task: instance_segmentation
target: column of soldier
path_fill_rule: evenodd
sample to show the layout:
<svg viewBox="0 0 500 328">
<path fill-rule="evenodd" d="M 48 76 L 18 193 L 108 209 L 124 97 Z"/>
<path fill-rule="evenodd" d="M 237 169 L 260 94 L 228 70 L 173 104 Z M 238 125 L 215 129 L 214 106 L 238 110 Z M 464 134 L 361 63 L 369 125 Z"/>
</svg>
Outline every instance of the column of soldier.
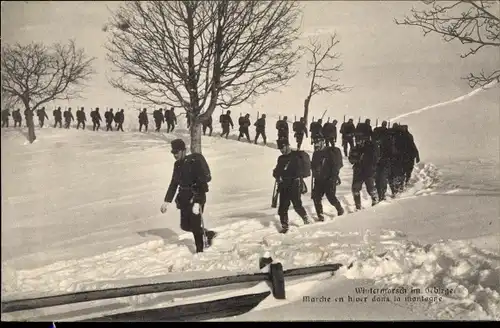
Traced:
<svg viewBox="0 0 500 328">
<path fill-rule="evenodd" d="M 273 172 L 273 176 L 276 180 L 271 207 L 276 207 L 279 196 L 278 212 L 282 226 L 281 233 L 288 232 L 288 210 L 291 203 L 296 212 L 306 224 L 311 223 L 302 204 L 301 195 L 307 192 L 307 187 L 303 181 L 305 177 L 311 176 L 311 195 L 319 222 L 324 220 L 322 201 L 324 195 L 340 217 L 345 211 L 336 196 L 336 186 L 341 184 L 339 173 L 343 165 L 342 152 L 335 144 L 337 140 L 337 120 L 323 124 L 321 119 L 312 122 L 309 128 L 311 142 L 314 146 L 314 152 L 310 162 L 308 155 L 300 149 L 304 134 L 308 137 L 303 118 L 293 124 L 297 146 L 296 152 L 291 150 L 288 138 L 288 125 L 286 116 L 277 122 L 278 136 L 277 147 L 282 153 Z M 407 126 L 396 123 L 389 129 L 387 121 L 383 121 L 381 126 L 372 129 L 369 119 L 354 126 L 353 118 L 341 124 L 342 146 L 344 155 L 353 166 L 353 176 L 351 188 L 356 209 L 361 210 L 361 189 L 364 184 L 374 207 L 378 202 L 386 199 L 387 186 L 389 185 L 394 197 L 403 191 L 409 182 L 415 163 L 420 162 L 419 153 L 412 136 Z"/>
</svg>

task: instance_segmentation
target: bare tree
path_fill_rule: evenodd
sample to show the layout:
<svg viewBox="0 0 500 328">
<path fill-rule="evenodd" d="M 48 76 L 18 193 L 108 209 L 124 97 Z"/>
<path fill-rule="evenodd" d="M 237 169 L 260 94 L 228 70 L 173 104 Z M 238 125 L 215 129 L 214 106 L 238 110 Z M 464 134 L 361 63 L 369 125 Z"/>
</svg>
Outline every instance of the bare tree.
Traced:
<svg viewBox="0 0 500 328">
<path fill-rule="evenodd" d="M 300 11 L 297 3 L 290 1 L 130 1 L 121 6 L 112 16 L 109 23 L 113 28 L 102 29 L 110 31 L 108 46 L 108 59 L 118 71 L 119 77 L 110 77 L 110 84 L 126 93 L 150 103 L 184 108 L 190 119 L 191 151 L 201 153 L 201 123 L 212 115 L 216 107 L 227 108 L 241 104 L 252 97 L 274 91 L 283 86 L 296 74 L 293 65 L 299 56 L 293 45 L 298 36 L 298 20 Z"/>
<path fill-rule="evenodd" d="M 428 5 L 427 9 L 421 10 L 411 9 L 411 17 L 405 16 L 403 20 L 395 20 L 396 24 L 401 25 L 415 26 L 423 28 L 424 36 L 430 33 L 435 33 L 441 35 L 446 42 L 457 40 L 463 44 L 470 44 L 469 50 L 460 55 L 463 58 L 474 55 L 482 49 L 500 47 L 500 3 L 497 1 L 455 1 L 451 3 L 447 2 L 427 1 L 422 1 Z M 500 79 L 500 69 L 495 69 L 488 72 L 471 73 L 464 78 L 468 80 L 470 87 L 483 86 L 493 81 Z"/>
<path fill-rule="evenodd" d="M 306 76 L 311 79 L 309 92 L 304 102 L 304 118 L 307 125 L 309 109 L 309 105 L 312 97 L 317 94 L 324 92 L 324 93 L 345 92 L 350 88 L 338 83 L 339 79 L 334 77 L 335 73 L 342 71 L 342 63 L 334 63 L 340 58 L 340 54 L 333 51 L 335 46 L 340 42 L 335 34 L 329 36 L 329 41 L 325 48 L 317 38 L 309 38 L 309 45 L 304 48 L 310 56 L 310 58 L 307 63 L 308 65 L 308 69 Z"/>
<path fill-rule="evenodd" d="M 92 64 L 93 58 L 88 58 L 85 54 L 83 49 L 78 49 L 72 40 L 67 44 L 58 43 L 48 47 L 41 43 L 31 43 L 27 45 L 16 44 L 2 46 L 1 58 L 2 93 L 18 99 L 24 106 L 30 144 L 36 139 L 33 120 L 34 112 L 43 105 L 52 101 L 74 98 L 79 96 L 79 92 L 84 82 L 93 75 Z"/>
</svg>

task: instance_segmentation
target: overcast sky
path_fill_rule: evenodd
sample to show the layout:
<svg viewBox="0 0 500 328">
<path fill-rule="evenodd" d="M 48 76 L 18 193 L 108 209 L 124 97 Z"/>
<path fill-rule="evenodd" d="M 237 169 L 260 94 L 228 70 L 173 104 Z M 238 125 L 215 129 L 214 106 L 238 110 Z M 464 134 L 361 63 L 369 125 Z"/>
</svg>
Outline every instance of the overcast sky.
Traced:
<svg viewBox="0 0 500 328">
<path fill-rule="evenodd" d="M 460 94 L 469 89 L 467 85 L 460 77 L 484 66 L 499 66 L 500 56 L 499 52 L 484 53 L 466 60 L 461 60 L 458 53 L 465 48 L 458 43 L 445 43 L 437 36 L 423 37 L 422 31 L 417 28 L 398 26 L 393 22 L 395 17 L 401 18 L 414 6 L 424 6 L 420 1 L 366 1 L 322 1 L 314 2 L 302 2 L 304 10 L 302 31 L 305 37 L 321 33 L 326 34 L 336 31 L 341 41 L 336 50 L 342 54 L 344 69 L 340 76 L 343 82 L 354 87 L 351 93 L 343 95 L 323 95 L 313 100 L 314 110 L 323 112 L 322 108 L 356 111 L 363 111 L 364 106 L 372 106 L 377 111 L 386 110 L 398 112 L 402 106 L 418 106 L 421 99 L 405 104 L 409 96 L 412 100 L 419 95 L 423 88 L 440 87 L 440 92 L 429 93 L 427 101 Z M 108 85 L 105 71 L 110 68 L 105 59 L 104 43 L 108 35 L 101 30 L 109 16 L 109 8 L 116 8 L 121 2 L 65 2 L 59 1 L 49 2 L 19 1 L 2 3 L 1 30 L 3 43 L 39 41 L 46 43 L 65 41 L 74 37 L 78 46 L 85 48 L 89 55 L 96 57 L 96 75 L 84 94 L 89 99 L 77 101 L 87 103 L 88 107 L 100 106 L 123 107 L 123 95 Z M 257 106 L 261 108 L 283 107 L 283 99 L 287 100 L 287 109 L 281 108 L 276 111 L 300 112 L 309 82 L 302 73 L 278 96 L 274 94 L 260 99 Z"/>
</svg>

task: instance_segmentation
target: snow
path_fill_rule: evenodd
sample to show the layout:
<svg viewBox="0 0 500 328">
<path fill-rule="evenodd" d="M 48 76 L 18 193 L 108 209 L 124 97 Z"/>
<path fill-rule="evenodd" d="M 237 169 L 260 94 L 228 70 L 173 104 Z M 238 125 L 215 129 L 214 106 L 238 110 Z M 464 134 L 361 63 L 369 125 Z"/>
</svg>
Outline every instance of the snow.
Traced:
<svg viewBox="0 0 500 328">
<path fill-rule="evenodd" d="M 353 93 L 335 96 L 330 104 L 321 97 L 314 98 L 313 115 L 322 114 L 325 109 L 340 122 L 344 112 L 356 117 L 384 118 L 408 124 L 418 146 L 422 162 L 416 165 L 409 189 L 399 198 L 371 207 L 370 200 L 363 190 L 363 211 L 355 212 L 350 187 L 353 172 L 346 160 L 341 171 L 342 183 L 336 191 L 348 214 L 339 218 L 324 198 L 327 221 L 306 226 L 290 208 L 291 231 L 285 237 L 276 233 L 279 220 L 270 203 L 273 184 L 271 173 L 280 152 L 274 148 L 274 122 L 278 115 L 300 113 L 303 96 L 295 84 L 281 94 L 273 94 L 255 106 L 242 107 L 242 113 L 267 113 L 269 147 L 234 141 L 236 128 L 228 140 L 218 137 L 219 125 L 214 123 L 214 137 L 203 137 L 203 152 L 213 171 L 205 214 L 206 225 L 220 233 L 213 247 L 202 254 L 194 254 L 192 236 L 179 229 L 179 212 L 172 205 L 164 216 L 159 211 L 175 161 L 170 153 L 169 140 L 179 137 L 189 141 L 183 118 L 179 118 L 180 126 L 171 134 L 137 131 L 136 109 L 126 109 L 125 133 L 86 130 L 42 128 L 37 130 L 37 141 L 31 145 L 25 142 L 26 130 L 2 129 L 2 301 L 156 282 L 174 281 L 259 272 L 258 261 L 261 256 L 271 256 L 286 269 L 328 263 L 345 264 L 333 276 L 329 273 L 286 280 L 287 300 L 266 299 L 250 312 L 227 320 L 418 320 L 433 319 L 500 320 L 500 170 L 498 126 L 499 84 L 471 91 L 455 83 L 458 76 L 473 70 L 471 64 L 444 63 L 442 58 L 455 56 L 454 49 L 435 57 L 437 46 L 410 34 L 373 37 L 367 30 L 384 30 L 382 20 L 377 17 L 365 27 L 348 23 L 366 17 L 366 10 L 356 11 L 354 4 L 341 3 L 350 10 L 323 10 L 338 16 L 306 16 L 319 20 L 310 30 L 312 34 L 331 30 L 330 19 L 339 25 L 339 35 L 347 41 L 353 35 L 352 42 L 344 42 L 345 72 L 357 81 Z M 2 314 L 2 320 L 72 321 L 134 310 L 176 305 L 269 290 L 267 284 L 259 283 L 145 295 Z M 87 29 L 72 30 L 74 24 L 68 24 L 68 29 L 45 30 L 43 37 L 64 38 L 65 33 L 72 33 L 82 40 L 89 35 L 93 41 L 87 49 L 97 53 L 100 40 L 92 26 L 100 30 L 102 24 L 89 24 Z M 96 104 L 114 103 L 129 108 L 122 96 L 106 88 L 97 80 L 91 97 Z M 97 3 L 78 7 L 87 19 L 104 14 Z M 375 3 L 373 10 L 401 14 L 401 7 L 412 5 Z M 398 62 L 387 53 L 370 51 L 376 48 L 393 52 L 395 40 L 406 44 L 398 47 Z M 307 212 L 315 218 L 312 202 L 309 193 L 302 198 Z M 31 20 L 43 19 L 49 21 L 52 10 L 45 7 L 47 15 L 32 14 Z M 328 300 L 323 302 L 307 302 L 304 297 Z M 62 5 L 58 18 L 67 16 Z M 304 147 L 310 151 L 311 146 L 306 138 Z M 317 6 L 331 6 L 326 2 L 319 2 Z"/>
<path fill-rule="evenodd" d="M 498 180 L 486 180 L 481 168 L 494 170 L 495 157 L 488 158 L 483 150 L 477 150 L 483 156 L 461 160 L 476 170 L 443 171 L 433 163 L 432 154 L 420 141 L 432 137 L 431 132 L 418 134 L 419 120 L 409 122 L 422 155 L 422 162 L 416 165 L 408 190 L 399 198 L 371 207 L 369 196 L 363 191 L 363 211 L 355 212 L 349 184 L 353 172 L 345 160 L 338 193 L 347 215 L 338 218 L 333 207 L 325 205 L 327 221 L 305 226 L 294 212 L 290 212 L 291 231 L 285 236 L 277 233 L 279 218 L 269 205 L 272 186 L 271 171 L 278 154 L 277 149 L 209 136 L 203 138 L 204 153 L 214 172 L 205 216 L 206 224 L 219 232 L 214 246 L 203 254 L 193 254 L 192 236 L 178 228 L 178 210 L 170 207 L 166 215 L 160 215 L 159 208 L 171 173 L 173 162 L 167 141 L 187 135 L 182 130 L 173 134 L 128 132 L 110 133 L 47 128 L 38 131 L 38 142 L 28 146 L 23 145 L 24 136 L 12 129 L 2 129 L 2 196 L 2 296 L 4 300 L 131 285 L 142 282 L 165 281 L 258 272 L 258 259 L 267 254 L 283 264 L 285 269 L 329 263 L 341 263 L 345 265 L 335 276 L 319 279 L 306 278 L 287 284 L 287 301 L 277 301 L 270 297 L 249 313 L 236 318 L 242 320 L 279 319 L 287 313 L 286 318 L 363 319 L 389 318 L 476 319 L 498 319 L 500 300 L 498 196 Z M 226 288 L 194 298 L 156 294 L 3 314 L 3 318 L 60 318 L 76 320 L 95 316 L 99 311 L 85 312 L 86 306 L 122 304 L 114 310 L 104 306 L 105 315 L 144 306 L 151 308 L 250 292 L 263 286 L 257 287 Z M 303 297 L 345 297 L 341 310 L 320 314 L 322 306 L 309 313 L 314 304 L 304 304 Z M 376 288 L 406 288 L 407 292 L 399 301 L 388 295 L 390 301 L 372 300 L 373 293 L 356 293 L 355 289 L 361 286 Z M 489 98 L 496 87 L 461 98 L 462 102 Z M 455 154 L 463 158 L 464 152 L 443 152 L 454 144 L 448 144 L 436 159 L 448 158 L 451 166 Z M 307 212 L 315 218 L 313 202 L 307 194 L 303 199 Z M 345 308 L 348 296 L 368 299 Z M 408 291 L 416 287 L 421 291 L 414 295 Z M 468 112 L 464 110 L 456 115 L 462 119 Z M 67 317 L 69 308 L 79 314 Z M 476 130 L 474 141 L 482 139 Z M 440 106 L 458 105 L 454 101 Z M 438 301 L 422 301 L 419 297 Z"/>
</svg>

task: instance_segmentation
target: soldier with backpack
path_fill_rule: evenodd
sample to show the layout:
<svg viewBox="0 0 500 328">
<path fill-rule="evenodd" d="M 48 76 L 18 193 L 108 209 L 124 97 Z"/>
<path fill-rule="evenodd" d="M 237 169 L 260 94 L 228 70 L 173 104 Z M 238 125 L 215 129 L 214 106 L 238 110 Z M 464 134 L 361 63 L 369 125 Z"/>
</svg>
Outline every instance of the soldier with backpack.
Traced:
<svg viewBox="0 0 500 328">
<path fill-rule="evenodd" d="M 141 133 L 143 125 L 145 128 L 146 133 L 148 130 L 148 126 L 149 120 L 147 114 L 147 109 L 143 107 L 143 111 L 138 115 L 139 123 L 139 133 L 140 131 Z"/>
<path fill-rule="evenodd" d="M 167 124 L 167 133 L 175 131 L 174 130 L 175 126 L 177 123 L 176 115 L 173 107 L 172 106 L 170 110 L 165 110 L 164 118 Z"/>
<path fill-rule="evenodd" d="M 383 121 L 381 126 L 375 128 L 373 132 L 372 139 L 376 146 L 378 150 L 379 158 L 376 166 L 375 175 L 375 183 L 377 191 L 379 201 L 382 201 L 386 199 L 386 194 L 391 163 L 392 153 L 391 137 L 389 131 L 387 127 L 387 121 Z"/>
<path fill-rule="evenodd" d="M 328 147 L 327 148 L 325 139 L 319 136 L 314 139 L 314 151 L 311 162 L 312 178 L 312 186 L 311 195 L 319 221 L 324 221 L 322 201 L 323 196 L 326 196 L 331 205 L 336 208 L 338 216 L 344 215 L 344 210 L 336 196 L 336 186 L 341 183 L 339 176 L 340 169 L 343 167 L 342 156 L 340 149 L 334 146 Z"/>
<path fill-rule="evenodd" d="M 294 136 L 296 140 L 297 144 L 297 148 L 299 151 L 303 141 L 304 135 L 305 133 L 306 138 L 308 137 L 308 133 L 304 118 L 303 117 L 298 121 L 294 122 L 292 127 L 294 132 Z"/>
<path fill-rule="evenodd" d="M 311 144 L 313 144 L 313 140 L 315 140 L 315 138 L 322 135 L 322 130 L 323 128 L 322 123 L 322 119 L 319 119 L 319 120 L 315 122 L 311 122 L 309 131 L 310 129 Z"/>
<path fill-rule="evenodd" d="M 249 143 L 250 142 L 249 131 L 248 129 L 250 125 L 251 124 L 249 119 L 250 115 L 250 114 L 247 113 L 244 117 L 240 117 L 238 122 L 240 127 L 239 130 L 238 142 L 239 140 L 240 142 L 241 137 L 246 136 L 246 137 Z"/>
<path fill-rule="evenodd" d="M 229 128 L 230 125 L 232 130 L 234 127 L 234 125 L 231 116 L 230 117 L 231 111 L 229 110 L 225 113 L 227 114 L 222 114 L 220 117 L 220 121 L 222 128 L 222 130 L 221 137 L 226 136 L 226 140 L 228 137 L 228 135 L 230 131 Z"/>
<path fill-rule="evenodd" d="M 90 116 L 92 120 L 93 126 L 93 131 L 98 131 L 100 127 L 100 123 L 102 120 L 99 110 L 98 106 L 95 110 L 90 113 Z"/>
<path fill-rule="evenodd" d="M 358 142 L 355 147 L 351 149 L 348 159 L 351 164 L 353 164 L 353 170 L 352 191 L 355 204 L 357 210 L 361 210 L 361 197 L 360 193 L 362 188 L 363 183 L 364 183 L 368 193 L 372 199 L 372 207 L 378 203 L 378 197 L 374 182 L 374 176 L 377 160 L 376 147 L 370 139 L 362 138 L 357 141 Z"/>
<path fill-rule="evenodd" d="M 63 114 L 65 121 L 65 128 L 68 129 L 70 128 L 70 125 L 73 120 L 74 122 L 74 117 L 71 111 L 71 107 L 63 113 Z"/>
<path fill-rule="evenodd" d="M 84 131 L 85 129 L 86 115 L 84 111 L 84 107 L 81 107 L 81 109 L 76 111 L 77 127 L 78 130 L 80 126 L 81 124 Z"/>
<path fill-rule="evenodd" d="M 328 122 L 323 125 L 322 130 L 322 135 L 323 135 L 325 139 L 326 147 L 332 146 L 332 148 L 335 144 L 337 137 L 337 130 L 336 123 L 337 125 L 337 120 L 333 120 L 333 122 Z"/>
<path fill-rule="evenodd" d="M 212 116 L 209 116 L 206 120 L 202 122 L 203 134 L 204 135 L 206 134 L 206 130 L 209 129 L 209 136 L 211 136 L 213 131 L 213 126 L 212 128 L 213 121 Z"/>
<path fill-rule="evenodd" d="M 41 128 L 43 128 L 45 119 L 49 119 L 45 109 L 45 107 L 40 108 L 42 109 L 38 109 L 36 113 L 37 115 L 40 127 Z"/>
<path fill-rule="evenodd" d="M 121 109 L 120 111 L 116 113 L 114 119 L 117 125 L 116 130 L 117 131 L 125 131 L 123 130 L 124 116 L 124 109 Z"/>
<path fill-rule="evenodd" d="M 54 119 L 55 122 L 53 127 L 55 128 L 57 125 L 58 124 L 59 124 L 59 128 L 62 128 L 62 116 L 61 107 L 59 107 L 53 111 L 53 115 Z"/>
<path fill-rule="evenodd" d="M 278 120 L 276 124 L 278 139 L 289 139 L 289 128 L 287 120 L 287 116 L 284 116 L 283 119 Z"/>
<path fill-rule="evenodd" d="M 265 131 L 266 123 L 266 114 L 262 114 L 260 119 L 259 117 L 254 124 L 254 125 L 256 128 L 256 134 L 255 138 L 254 143 L 257 144 L 259 136 L 263 135 L 262 136 L 264 143 L 264 145 L 267 145 L 267 140 Z"/>
<path fill-rule="evenodd" d="M 311 175 L 311 165 L 309 155 L 303 151 L 292 151 L 287 139 L 280 139 L 276 142 L 282 154 L 278 157 L 277 164 L 273 171 L 273 177 L 275 178 L 277 186 L 277 192 L 279 196 L 279 202 L 278 213 L 280 217 L 280 221 L 282 226 L 280 233 L 287 233 L 289 229 L 288 218 L 288 211 L 291 203 L 296 213 L 301 217 L 305 224 L 310 224 L 309 219 L 305 210 L 302 204 L 301 196 L 305 191 L 305 185 L 302 179 Z"/>
<path fill-rule="evenodd" d="M 188 232 L 192 232 L 196 248 L 196 253 L 204 252 L 204 248 L 211 246 L 213 238 L 216 236 L 216 232 L 206 229 L 203 222 L 203 213 L 206 200 L 206 194 L 208 191 L 208 184 L 211 180 L 211 175 L 209 167 L 203 155 L 198 153 L 187 154 L 186 145 L 182 139 L 176 139 L 171 142 L 171 152 L 174 156 L 175 160 L 172 178 L 161 207 L 161 213 L 165 213 L 169 205 L 177 192 L 175 200 L 177 208 L 180 209 L 180 217 L 181 229 Z"/>
<path fill-rule="evenodd" d="M 348 144 L 349 146 L 349 150 L 352 150 L 354 146 L 354 136 L 356 127 L 354 126 L 353 119 L 351 118 L 346 122 L 342 123 L 340 130 L 340 134 L 342 135 L 342 143 L 344 154 L 344 156 L 348 156 Z"/>
</svg>

